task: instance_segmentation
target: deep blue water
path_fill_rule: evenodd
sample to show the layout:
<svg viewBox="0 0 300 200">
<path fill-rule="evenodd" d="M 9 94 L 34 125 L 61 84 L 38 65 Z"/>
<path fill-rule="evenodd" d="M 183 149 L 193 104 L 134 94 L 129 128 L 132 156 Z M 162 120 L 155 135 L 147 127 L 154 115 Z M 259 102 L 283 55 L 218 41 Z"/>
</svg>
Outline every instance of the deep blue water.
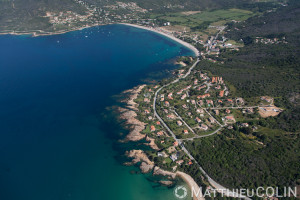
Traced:
<svg viewBox="0 0 300 200">
<path fill-rule="evenodd" d="M 110 25 L 82 30 L 59 35 L 33 38 L 29 36 L 0 36 L 0 200 L 64 200 L 69 199 L 78 200 L 127 199 L 146 200 L 173 199 L 173 190 L 162 187 L 156 187 L 155 183 L 147 180 L 147 175 L 133 175 L 129 172 L 137 168 L 122 166 L 117 158 L 122 150 L 116 142 L 119 138 L 120 128 L 113 121 L 108 123 L 101 113 L 105 113 L 105 108 L 114 104 L 113 96 L 140 83 L 150 72 L 155 73 L 164 69 L 175 67 L 165 62 L 180 55 L 193 55 L 191 51 L 172 41 L 155 33 L 122 25 Z"/>
</svg>

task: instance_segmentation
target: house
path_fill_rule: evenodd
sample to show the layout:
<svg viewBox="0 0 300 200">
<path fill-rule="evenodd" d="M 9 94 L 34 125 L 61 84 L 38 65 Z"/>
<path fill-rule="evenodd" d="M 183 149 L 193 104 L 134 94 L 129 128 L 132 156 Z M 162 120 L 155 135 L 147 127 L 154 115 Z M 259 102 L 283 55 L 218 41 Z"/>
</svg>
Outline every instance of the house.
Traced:
<svg viewBox="0 0 300 200">
<path fill-rule="evenodd" d="M 248 127 L 250 125 L 247 123 L 243 123 L 239 126 L 244 127 Z"/>
<path fill-rule="evenodd" d="M 195 100 L 191 100 L 192 105 L 193 104 L 196 104 L 196 101 Z"/>
<path fill-rule="evenodd" d="M 144 98 L 144 102 L 149 103 L 151 101 L 147 98 Z"/>
<path fill-rule="evenodd" d="M 202 109 L 197 109 L 196 112 L 199 113 L 204 113 L 204 110 Z"/>
<path fill-rule="evenodd" d="M 203 100 L 199 100 L 198 103 L 201 107 L 203 104 Z"/>
<path fill-rule="evenodd" d="M 219 96 L 222 97 L 224 96 L 224 90 L 222 90 L 219 92 Z"/>
<path fill-rule="evenodd" d="M 189 109 L 188 108 L 186 104 L 184 104 L 181 106 L 185 109 Z"/>
<path fill-rule="evenodd" d="M 208 131 L 208 126 L 204 124 L 201 124 L 200 128 L 206 131 L 207 129 Z"/>
<path fill-rule="evenodd" d="M 185 99 L 187 95 L 185 93 L 181 98 L 181 100 L 184 100 Z"/>
<path fill-rule="evenodd" d="M 222 88 L 220 87 L 222 86 L 218 85 L 214 88 L 218 90 Z"/>
<path fill-rule="evenodd" d="M 160 132 L 157 132 L 157 136 L 162 136 L 164 133 L 162 131 L 158 131 Z"/>
<path fill-rule="evenodd" d="M 188 165 L 192 165 L 193 164 L 191 160 L 188 162 Z"/>
<path fill-rule="evenodd" d="M 198 83 L 198 79 L 195 79 L 194 81 L 194 85 L 197 85 Z"/>
<path fill-rule="evenodd" d="M 215 119 L 213 117 L 209 117 L 209 121 L 212 123 L 215 123 Z"/>
<path fill-rule="evenodd" d="M 180 165 L 185 161 L 181 160 L 177 160 L 179 161 L 176 161 L 176 164 Z"/>
<path fill-rule="evenodd" d="M 233 100 L 231 99 L 227 99 L 228 102 L 233 103 Z"/>
<path fill-rule="evenodd" d="M 169 102 L 167 101 L 165 101 L 164 105 L 168 107 L 170 106 Z"/>
<path fill-rule="evenodd" d="M 184 134 L 188 134 L 188 130 L 184 130 L 183 132 Z"/>
<path fill-rule="evenodd" d="M 170 93 L 169 92 L 168 97 L 171 101 L 173 99 L 172 95 L 174 94 Z"/>
<path fill-rule="evenodd" d="M 202 99 L 205 98 L 210 97 L 210 94 L 208 93 L 206 94 L 197 96 L 198 99 Z"/>
<path fill-rule="evenodd" d="M 152 116 L 148 116 L 148 120 L 152 120 L 154 118 Z"/>
<path fill-rule="evenodd" d="M 228 109 L 227 109 L 224 111 L 228 114 L 230 114 L 232 112 Z"/>
<path fill-rule="evenodd" d="M 171 155 L 170 158 L 174 163 L 178 158 L 176 153 L 175 153 Z"/>
<path fill-rule="evenodd" d="M 150 128 L 151 133 L 152 132 L 156 130 L 155 127 L 156 126 L 151 125 Z"/>
<path fill-rule="evenodd" d="M 180 94 L 182 94 L 183 90 L 181 90 L 177 92 L 178 96 Z"/>
<path fill-rule="evenodd" d="M 215 114 L 218 115 L 219 115 L 219 110 L 214 110 Z"/>
<path fill-rule="evenodd" d="M 178 146 L 178 142 L 176 140 L 173 144 L 173 146 L 177 147 Z"/>
<path fill-rule="evenodd" d="M 158 152 L 157 155 L 159 157 L 163 157 L 164 156 L 163 152 Z"/>
<path fill-rule="evenodd" d="M 183 125 L 182 124 L 182 123 L 179 119 L 177 122 L 178 127 L 179 126 Z"/>
<path fill-rule="evenodd" d="M 229 121 L 235 121 L 235 118 L 232 116 L 226 116 L 225 119 Z"/>
<path fill-rule="evenodd" d="M 195 120 L 198 122 L 196 123 L 201 123 L 203 121 L 199 118 L 197 116 Z"/>
<path fill-rule="evenodd" d="M 170 114 L 166 116 L 168 117 L 166 118 L 171 119 L 175 119 L 175 115 L 174 114 Z"/>
<path fill-rule="evenodd" d="M 157 121 L 156 124 L 159 125 L 161 124 L 160 121 Z"/>
<path fill-rule="evenodd" d="M 206 102 L 209 106 L 212 105 L 213 106 L 214 105 L 213 100 L 206 100 Z"/>
<path fill-rule="evenodd" d="M 200 90 L 206 87 L 206 85 L 203 85 L 197 88 L 199 89 L 196 90 Z"/>
<path fill-rule="evenodd" d="M 150 114 L 150 111 L 149 110 L 145 110 L 144 113 L 146 114 Z"/>
</svg>

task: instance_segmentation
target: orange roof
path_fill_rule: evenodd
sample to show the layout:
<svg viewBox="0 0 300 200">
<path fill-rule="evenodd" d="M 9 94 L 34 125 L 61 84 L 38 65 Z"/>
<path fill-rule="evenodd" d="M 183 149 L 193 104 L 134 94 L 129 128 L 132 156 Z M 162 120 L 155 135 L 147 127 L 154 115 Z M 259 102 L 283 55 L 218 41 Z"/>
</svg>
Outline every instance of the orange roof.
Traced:
<svg viewBox="0 0 300 200">
<path fill-rule="evenodd" d="M 220 90 L 219 96 L 222 97 L 224 96 L 224 90 L 222 90 L 221 92 Z"/>
<path fill-rule="evenodd" d="M 150 128 L 151 131 L 155 131 L 155 126 L 152 125 Z"/>
<path fill-rule="evenodd" d="M 156 124 L 159 125 L 160 125 L 160 121 L 157 121 Z"/>
<path fill-rule="evenodd" d="M 173 144 L 174 146 L 178 146 L 178 142 L 176 140 Z"/>
</svg>

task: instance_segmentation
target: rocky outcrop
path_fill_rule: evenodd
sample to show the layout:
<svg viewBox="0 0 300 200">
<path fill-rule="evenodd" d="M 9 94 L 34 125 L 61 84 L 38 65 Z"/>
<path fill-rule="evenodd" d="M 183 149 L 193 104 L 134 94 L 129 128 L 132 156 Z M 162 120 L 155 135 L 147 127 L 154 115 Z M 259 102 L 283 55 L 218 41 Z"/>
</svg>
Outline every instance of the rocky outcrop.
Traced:
<svg viewBox="0 0 300 200">
<path fill-rule="evenodd" d="M 122 120 L 125 120 L 125 124 L 127 125 L 130 130 L 129 134 L 126 137 L 123 141 L 123 142 L 130 141 L 137 141 L 142 139 L 145 138 L 145 135 L 140 133 L 145 129 L 145 126 L 147 124 L 136 119 L 138 108 L 138 104 L 134 102 L 138 95 L 146 85 L 142 85 L 133 89 L 122 92 L 125 93 L 123 94 L 130 93 L 130 95 L 127 100 L 122 101 L 126 103 L 126 108 L 121 108 L 121 107 L 118 109 L 120 113 L 120 117 L 118 117 Z"/>
<path fill-rule="evenodd" d="M 143 174 L 144 173 L 149 173 L 154 167 L 154 162 L 150 161 L 146 154 L 141 150 L 130 150 L 132 151 L 127 151 L 126 154 L 127 157 L 133 158 L 134 159 L 130 162 L 123 163 L 126 165 L 135 164 L 141 162 L 140 168 Z"/>
<path fill-rule="evenodd" d="M 140 168 L 143 174 L 144 173 L 148 173 L 153 169 L 154 165 L 151 165 L 144 162 L 142 162 L 140 166 Z"/>
<path fill-rule="evenodd" d="M 153 175 L 160 175 L 169 177 L 171 179 L 175 179 L 176 175 L 176 173 L 174 173 L 167 171 L 163 170 L 160 168 L 156 166 L 155 166 L 153 171 Z"/>
<path fill-rule="evenodd" d="M 150 161 L 146 154 L 141 150 L 131 150 L 126 152 L 126 156 L 130 158 L 133 158 L 132 163 L 135 164 L 139 162 L 144 162 L 148 164 L 154 165 L 154 162 Z"/>
<path fill-rule="evenodd" d="M 145 144 L 151 147 L 152 149 L 156 150 L 160 150 L 156 144 L 155 141 L 156 140 L 148 136 L 146 137 L 146 141 L 150 142 L 149 143 Z"/>
<path fill-rule="evenodd" d="M 159 181 L 160 184 L 166 186 L 170 186 L 174 184 L 172 181 Z"/>
</svg>

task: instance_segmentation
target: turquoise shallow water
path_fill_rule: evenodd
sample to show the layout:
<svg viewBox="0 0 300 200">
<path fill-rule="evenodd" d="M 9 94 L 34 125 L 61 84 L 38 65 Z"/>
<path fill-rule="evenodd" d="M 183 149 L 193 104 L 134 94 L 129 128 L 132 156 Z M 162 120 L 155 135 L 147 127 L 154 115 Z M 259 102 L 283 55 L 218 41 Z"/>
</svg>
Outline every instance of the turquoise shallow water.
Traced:
<svg viewBox="0 0 300 200">
<path fill-rule="evenodd" d="M 150 73 L 156 74 L 164 69 L 174 68 L 167 61 L 180 55 L 193 55 L 191 51 L 180 45 L 155 33 L 122 25 L 109 25 L 58 35 L 34 38 L 27 36 L 0 36 L 0 163 L 0 200 L 100 200 L 104 199 L 145 200 L 174 199 L 173 190 L 163 187 L 158 187 L 157 183 L 149 181 L 150 175 L 134 174 L 129 173 L 136 167 L 121 166 L 122 158 L 121 154 L 130 144 L 117 144 L 121 128 L 109 118 L 103 117 L 107 107 L 115 104 L 113 96 L 142 82 Z"/>
</svg>

